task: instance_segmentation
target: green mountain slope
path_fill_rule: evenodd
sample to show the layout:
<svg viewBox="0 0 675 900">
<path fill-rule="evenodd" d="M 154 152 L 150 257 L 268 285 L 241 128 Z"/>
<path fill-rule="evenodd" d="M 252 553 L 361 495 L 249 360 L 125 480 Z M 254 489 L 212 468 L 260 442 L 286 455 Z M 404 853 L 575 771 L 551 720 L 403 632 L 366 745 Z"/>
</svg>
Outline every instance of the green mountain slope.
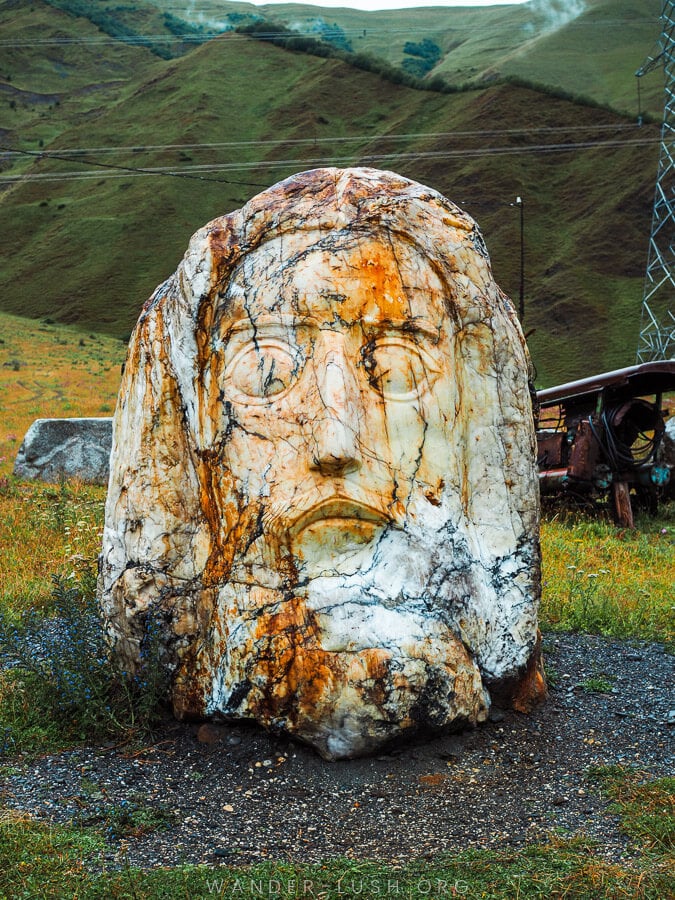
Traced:
<svg viewBox="0 0 675 900">
<path fill-rule="evenodd" d="M 120 336 L 127 336 L 147 295 L 176 268 L 191 234 L 206 221 L 239 206 L 260 189 L 292 173 L 319 165 L 369 164 L 395 170 L 439 189 L 473 215 L 484 230 L 498 283 L 517 300 L 520 271 L 519 195 L 524 199 L 526 323 L 541 386 L 627 364 L 634 360 L 658 148 L 658 129 L 651 124 L 638 128 L 630 118 L 504 83 L 454 95 L 409 90 L 335 60 L 293 53 L 232 33 L 172 60 L 161 60 L 146 47 L 104 43 L 90 56 L 88 45 L 57 45 L 44 72 L 34 73 L 27 48 L 14 62 L 12 84 L 24 91 L 56 92 L 57 66 L 74 66 L 59 94 L 61 105 L 3 106 L 0 123 L 11 146 L 57 154 L 64 159 L 5 157 L 0 183 L 0 230 L 3 235 L 3 264 L 0 271 L 0 309 L 20 315 L 51 318 Z M 57 26 L 64 35 L 90 34 L 88 23 L 34 1 L 42 35 Z M 17 9 L 0 5 L 0 24 L 16 23 Z M 25 128 L 13 128 L 13 116 L 24 116 Z"/>
<path fill-rule="evenodd" d="M 346 39 L 354 52 L 378 56 L 399 67 L 420 58 L 405 52 L 407 46 L 429 40 L 439 48 L 439 58 L 427 76 L 441 75 L 452 84 L 490 80 L 504 75 L 513 75 L 594 99 L 634 114 L 637 105 L 636 72 L 660 34 L 661 0 L 563 0 L 488 7 L 434 7 L 369 12 L 291 4 L 259 6 L 227 0 L 211 0 L 206 6 L 186 4 L 183 11 L 171 0 L 147 0 L 155 7 L 168 11 L 185 23 L 213 29 L 237 24 L 239 15 L 259 16 L 329 40 L 340 47 Z M 643 109 L 660 116 L 662 106 L 662 80 L 655 75 L 642 81 Z"/>
</svg>

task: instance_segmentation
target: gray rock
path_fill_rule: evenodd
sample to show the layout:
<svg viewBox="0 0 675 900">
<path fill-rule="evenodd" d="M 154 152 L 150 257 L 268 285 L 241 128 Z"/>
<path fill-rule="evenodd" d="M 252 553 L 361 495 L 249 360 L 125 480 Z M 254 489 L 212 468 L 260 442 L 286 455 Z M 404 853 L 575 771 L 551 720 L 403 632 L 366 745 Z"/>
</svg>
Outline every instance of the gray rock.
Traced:
<svg viewBox="0 0 675 900">
<path fill-rule="evenodd" d="M 110 453 L 112 442 L 112 419 L 108 417 L 95 418 L 37 419 L 28 429 L 15 460 L 14 475 L 22 479 L 56 482 L 63 480 L 78 479 L 84 482 L 104 485 L 108 483 Z"/>
<path fill-rule="evenodd" d="M 658 461 L 662 464 L 675 466 L 675 415 L 667 420 L 664 434 L 657 455 Z"/>
</svg>

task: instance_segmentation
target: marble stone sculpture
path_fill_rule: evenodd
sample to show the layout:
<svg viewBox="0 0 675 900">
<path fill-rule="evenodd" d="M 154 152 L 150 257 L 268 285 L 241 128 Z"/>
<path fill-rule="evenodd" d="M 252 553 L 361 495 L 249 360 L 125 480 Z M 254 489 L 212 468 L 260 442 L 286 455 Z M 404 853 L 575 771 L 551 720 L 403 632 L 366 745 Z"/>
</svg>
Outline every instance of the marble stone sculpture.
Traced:
<svg viewBox="0 0 675 900">
<path fill-rule="evenodd" d="M 362 755 L 406 735 L 485 721 L 492 700 L 525 709 L 544 694 L 536 635 L 539 590 L 538 495 L 526 346 L 511 304 L 495 283 L 483 241 L 475 222 L 438 192 L 389 172 L 359 168 L 317 170 L 296 175 L 253 198 L 243 209 L 213 221 L 195 234 L 177 271 L 149 298 L 132 338 L 116 412 L 100 580 L 101 600 L 113 646 L 130 671 L 138 667 L 148 621 L 161 623 L 163 662 L 171 676 L 171 701 L 177 717 L 251 719 L 309 742 L 328 760 Z"/>
</svg>

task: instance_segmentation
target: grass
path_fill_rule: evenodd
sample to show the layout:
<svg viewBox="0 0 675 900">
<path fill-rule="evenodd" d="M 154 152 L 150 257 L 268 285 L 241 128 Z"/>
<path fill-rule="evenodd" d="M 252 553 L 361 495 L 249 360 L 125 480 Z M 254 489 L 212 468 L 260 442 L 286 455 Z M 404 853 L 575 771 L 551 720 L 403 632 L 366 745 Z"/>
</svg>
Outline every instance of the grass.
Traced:
<svg viewBox="0 0 675 900">
<path fill-rule="evenodd" d="M 643 850 L 672 856 L 675 865 L 675 777 L 671 776 L 655 780 L 644 773 L 619 766 L 596 767 L 588 772 L 589 778 L 600 783 L 606 793 L 613 801 L 611 810 L 621 816 L 621 829 Z"/>
<path fill-rule="evenodd" d="M 161 700 L 166 694 L 166 675 L 159 656 L 160 622 L 151 616 L 147 620 L 146 633 L 141 646 L 141 667 L 132 676 L 124 671 L 120 661 L 110 654 L 95 591 L 95 569 L 85 567 L 75 581 L 54 577 L 52 594 L 54 621 L 50 621 L 36 608 L 24 610 L 18 620 L 0 610 L 0 660 L 11 660 L 13 665 L 0 668 L 0 733 L 4 738 L 0 753 L 32 755 L 88 742 L 115 741 L 121 744 L 147 737 L 162 718 L 164 710 Z M 128 823 L 141 824 L 130 817 L 136 810 L 126 809 Z"/>
<path fill-rule="evenodd" d="M 668 856 L 650 852 L 636 867 L 606 862 L 596 856 L 594 844 L 582 836 L 569 839 L 551 836 L 549 842 L 520 849 L 493 852 L 473 851 L 439 855 L 433 862 L 418 861 L 395 867 L 373 862 L 337 859 L 318 866 L 276 862 L 238 868 L 183 867 L 145 871 L 125 867 L 116 871 L 91 871 L 105 866 L 102 833 L 96 829 L 50 828 L 24 817 L 7 818 L 0 826 L 0 891 L 13 898 L 109 898 L 143 900 L 154 898 L 258 897 L 267 896 L 338 898 L 399 896 L 414 900 L 458 896 L 470 898 L 612 898 L 664 900 L 672 886 Z M 653 785 L 653 808 L 666 815 L 661 784 Z M 630 804 L 618 802 L 618 808 L 625 822 L 633 822 Z"/>
<path fill-rule="evenodd" d="M 675 506 L 663 506 L 657 519 L 642 518 L 636 531 L 627 531 L 600 519 L 581 515 L 572 516 L 554 515 L 542 523 L 543 589 L 541 625 L 544 630 L 564 630 L 581 631 L 621 638 L 636 638 L 661 641 L 672 647 L 675 642 L 672 584 L 672 573 L 675 569 Z"/>
<path fill-rule="evenodd" d="M 115 405 L 125 345 L 109 337 L 79 331 L 52 323 L 32 321 L 0 312 L 0 544 L 2 551 L 0 566 L 0 609 L 13 612 L 46 604 L 51 596 L 51 574 L 71 575 L 82 561 L 96 558 L 100 541 L 105 493 L 103 489 L 75 483 L 52 485 L 14 481 L 11 477 L 13 462 L 25 433 L 34 419 L 42 417 L 110 416 Z"/>
<path fill-rule="evenodd" d="M 600 675 L 592 676 L 585 680 L 581 685 L 584 691 L 588 693 L 607 693 L 611 691 L 614 683 L 614 678 L 606 675 Z"/>
<path fill-rule="evenodd" d="M 71 577 L 83 563 L 94 560 L 99 552 L 106 489 L 74 483 L 56 486 L 37 483 L 18 483 L 4 475 L 5 481 L 0 484 L 0 543 L 3 548 L 0 587 L 0 608 L 16 615 L 23 609 L 39 607 L 48 610 L 51 593 L 51 578 L 53 574 Z"/>
</svg>

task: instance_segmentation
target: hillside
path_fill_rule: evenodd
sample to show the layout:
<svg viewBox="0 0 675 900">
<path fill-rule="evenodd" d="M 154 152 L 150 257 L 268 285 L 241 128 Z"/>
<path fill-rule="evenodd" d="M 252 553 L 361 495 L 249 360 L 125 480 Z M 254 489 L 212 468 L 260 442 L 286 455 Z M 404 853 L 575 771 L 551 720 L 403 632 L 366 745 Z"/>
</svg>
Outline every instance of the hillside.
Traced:
<svg viewBox="0 0 675 900">
<path fill-rule="evenodd" d="M 427 79 L 439 76 L 452 85 L 483 84 L 505 77 L 513 76 L 589 98 L 633 115 L 638 111 L 635 73 L 652 49 L 661 31 L 660 15 L 662 0 L 530 0 L 525 4 L 485 7 L 428 7 L 369 12 L 285 3 L 258 6 L 237 0 L 214 0 L 177 6 L 174 0 L 143 0 L 123 5 L 114 0 L 41 0 L 28 4 L 19 0 L 3 0 L 0 10 L 24 8 L 25 23 L 20 36 L 24 43 L 35 37 L 51 49 L 37 66 L 48 79 L 54 44 L 40 10 L 46 5 L 77 23 L 79 46 L 88 45 L 109 54 L 110 44 L 117 44 L 113 68 L 123 65 L 134 49 L 148 51 L 157 58 L 171 58 L 189 53 L 199 42 L 254 22 L 281 23 L 300 35 L 308 35 L 343 53 L 346 59 L 366 54 Z M 655 73 L 641 81 L 642 109 L 659 117 L 662 109 L 662 79 Z M 72 75 L 72 68 L 57 66 L 51 72 L 62 89 L 64 74 Z M 9 45 L 7 62 L 13 61 L 11 30 L 1 42 Z M 122 45 L 127 47 L 119 60 Z"/>
<path fill-rule="evenodd" d="M 174 37 L 182 33 L 194 40 L 199 33 L 212 34 L 258 19 L 282 23 L 299 33 L 310 35 L 354 54 L 370 54 L 429 78 L 440 75 L 452 84 L 482 83 L 504 76 L 515 76 L 591 98 L 634 115 L 637 107 L 636 72 L 659 36 L 662 0 L 532 0 L 524 4 L 487 7 L 429 7 L 368 12 L 346 8 L 324 8 L 293 3 L 257 6 L 236 0 L 209 0 L 208 4 L 186 4 L 182 9 L 172 0 L 146 0 L 133 6 L 154 11 L 153 33 L 163 29 L 174 42 L 162 45 L 171 53 L 182 52 Z M 662 80 L 656 75 L 642 81 L 642 108 L 660 116 L 662 104 Z M 128 25 L 135 24 L 132 15 L 110 0 L 96 5 L 109 8 Z M 51 0 L 55 3 L 72 4 L 80 0 Z"/>
<path fill-rule="evenodd" d="M 426 40 L 436 44 L 440 52 L 438 61 L 428 71 L 428 78 L 439 74 L 451 83 L 485 82 L 508 74 L 589 97 L 633 114 L 636 108 L 635 73 L 659 36 L 661 0 L 565 0 L 559 3 L 536 0 L 520 5 L 471 8 L 454 7 L 393 10 L 379 13 L 284 4 L 259 7 L 224 1 L 208 5 L 210 10 L 236 8 L 238 12 L 257 13 L 299 29 L 320 34 L 317 23 L 321 23 L 330 38 L 330 27 L 334 24 L 342 29 L 354 52 L 371 53 L 401 67 L 421 58 L 405 50 Z M 643 108 L 660 115 L 662 82 L 657 76 L 642 81 Z"/>
<path fill-rule="evenodd" d="M 6 156 L 0 210 L 5 258 L 0 277 L 0 309 L 24 316 L 45 317 L 118 336 L 127 336 L 146 297 L 176 266 L 192 233 L 207 220 L 241 205 L 258 190 L 298 170 L 326 164 L 370 164 L 395 170 L 439 189 L 473 215 L 484 230 L 498 282 L 517 299 L 519 279 L 519 209 L 513 205 L 517 195 L 525 200 L 526 326 L 541 386 L 633 362 L 658 150 L 657 126 L 636 127 L 633 119 L 538 91 L 501 83 L 452 95 L 407 89 L 339 61 L 289 52 L 238 34 L 228 34 L 166 61 L 147 48 L 109 40 L 95 44 L 59 43 L 45 55 L 33 46 L 12 47 L 12 87 L 41 98 L 4 107 L 0 120 L 5 145 L 60 155 L 64 160 Z M 0 4 L 2 34 L 24 35 L 35 20 L 36 33 L 74 37 L 102 35 L 87 22 L 35 0 L 32 13 L 23 4 Z M 43 69 L 31 65 L 39 55 Z"/>
</svg>

